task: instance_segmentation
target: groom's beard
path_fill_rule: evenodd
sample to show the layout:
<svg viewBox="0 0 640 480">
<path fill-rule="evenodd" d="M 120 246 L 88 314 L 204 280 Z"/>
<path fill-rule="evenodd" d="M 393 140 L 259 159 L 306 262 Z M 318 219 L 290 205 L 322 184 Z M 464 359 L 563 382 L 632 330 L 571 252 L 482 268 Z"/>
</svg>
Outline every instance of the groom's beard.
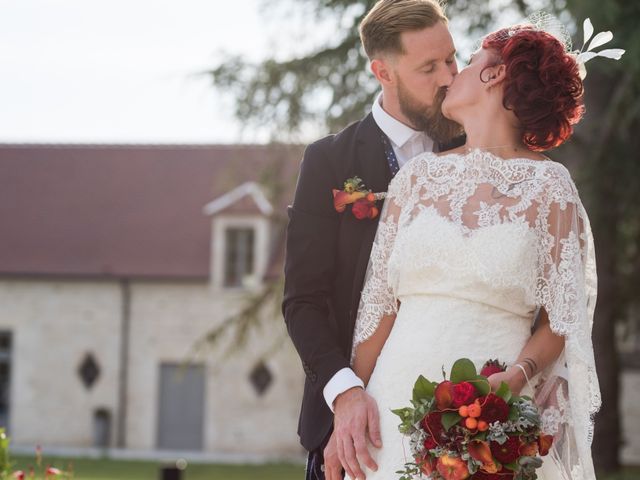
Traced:
<svg viewBox="0 0 640 480">
<path fill-rule="evenodd" d="M 414 129 L 425 132 L 430 138 L 439 143 L 448 143 L 455 138 L 463 134 L 463 129 L 459 124 L 443 116 L 441 107 L 446 94 L 446 88 L 443 87 L 439 89 L 432 105 L 428 106 L 421 105 L 419 101 L 412 97 L 402 82 L 398 82 L 398 97 L 400 110 L 403 114 L 411 123 Z"/>
</svg>

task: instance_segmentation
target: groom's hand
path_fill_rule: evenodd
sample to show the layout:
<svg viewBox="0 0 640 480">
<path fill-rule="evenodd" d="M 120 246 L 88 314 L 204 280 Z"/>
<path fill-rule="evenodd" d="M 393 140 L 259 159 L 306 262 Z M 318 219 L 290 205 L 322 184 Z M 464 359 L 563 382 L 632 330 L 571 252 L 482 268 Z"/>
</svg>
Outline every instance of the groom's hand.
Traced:
<svg viewBox="0 0 640 480">
<path fill-rule="evenodd" d="M 334 403 L 334 434 L 336 438 L 336 446 L 339 459 L 347 474 L 354 479 L 366 479 L 359 462 L 363 462 L 369 469 L 376 471 L 378 467 L 368 451 L 366 438 L 367 433 L 372 444 L 378 448 L 382 447 L 379 423 L 379 412 L 375 401 L 363 388 L 355 387 L 344 392 L 337 397 Z"/>
<path fill-rule="evenodd" d="M 343 480 L 342 472 L 343 468 L 338 456 L 336 436 L 335 432 L 333 432 L 323 452 L 325 472 L 325 480 Z"/>
</svg>

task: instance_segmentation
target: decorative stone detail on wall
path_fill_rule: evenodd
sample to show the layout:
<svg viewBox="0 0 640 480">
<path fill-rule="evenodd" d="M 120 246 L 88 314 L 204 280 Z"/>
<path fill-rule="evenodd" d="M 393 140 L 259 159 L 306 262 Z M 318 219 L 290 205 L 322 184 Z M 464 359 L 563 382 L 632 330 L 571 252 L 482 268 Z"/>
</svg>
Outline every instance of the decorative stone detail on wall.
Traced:
<svg viewBox="0 0 640 480">
<path fill-rule="evenodd" d="M 263 395 L 272 383 L 273 379 L 273 375 L 269 369 L 264 363 L 265 362 L 260 361 L 252 370 L 249 378 L 255 390 L 258 395 Z"/>
<path fill-rule="evenodd" d="M 91 353 L 87 353 L 85 356 L 78 369 L 78 373 L 80 378 L 84 385 L 88 390 L 92 387 L 100 375 L 100 367 L 94 357 Z"/>
</svg>

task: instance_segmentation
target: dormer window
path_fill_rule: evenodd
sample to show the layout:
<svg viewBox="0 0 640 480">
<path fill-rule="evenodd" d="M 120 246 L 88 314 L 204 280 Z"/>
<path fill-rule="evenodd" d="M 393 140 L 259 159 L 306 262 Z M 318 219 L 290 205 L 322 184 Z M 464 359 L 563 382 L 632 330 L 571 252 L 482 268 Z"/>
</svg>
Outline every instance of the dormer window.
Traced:
<svg viewBox="0 0 640 480">
<path fill-rule="evenodd" d="M 267 263 L 270 250 L 270 217 L 273 212 L 273 207 L 267 199 L 259 185 L 251 182 L 247 182 L 217 198 L 203 208 L 203 212 L 212 217 L 211 278 L 213 288 L 234 289 L 251 289 L 259 287 L 267 269 Z"/>
<path fill-rule="evenodd" d="M 228 227 L 225 233 L 224 278 L 223 282 L 225 287 L 238 287 L 247 286 L 255 276 L 255 247 L 256 241 L 255 229 L 250 227 L 239 228 L 237 227 Z"/>
</svg>

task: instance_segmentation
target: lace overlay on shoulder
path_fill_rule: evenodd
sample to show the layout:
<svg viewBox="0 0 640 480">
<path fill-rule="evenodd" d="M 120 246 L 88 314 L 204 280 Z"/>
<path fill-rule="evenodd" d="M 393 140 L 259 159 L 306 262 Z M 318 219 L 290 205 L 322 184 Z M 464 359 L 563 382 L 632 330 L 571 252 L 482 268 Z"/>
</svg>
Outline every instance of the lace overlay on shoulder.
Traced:
<svg viewBox="0 0 640 480">
<path fill-rule="evenodd" d="M 542 409 L 545 426 L 556 438 L 554 450 L 569 479 L 596 479 L 591 462 L 590 446 L 593 435 L 593 418 L 601 402 L 591 339 L 597 285 L 593 241 L 588 218 L 569 173 L 561 164 L 548 160 L 502 159 L 486 152 L 477 150 L 465 155 L 452 154 L 439 156 L 428 152 L 409 161 L 390 183 L 370 257 L 354 332 L 352 360 L 358 345 L 372 336 L 384 315 L 396 315 L 403 295 L 421 293 L 415 284 L 420 272 L 438 272 L 443 276 L 455 277 L 461 284 L 479 282 L 495 288 L 498 301 L 520 315 L 533 317 L 535 308 L 545 308 L 553 332 L 565 338 L 565 348 L 560 358 L 537 378 L 536 401 Z M 460 245 L 454 256 L 450 243 Z M 495 239 L 503 239 L 504 244 L 496 246 Z"/>
</svg>

